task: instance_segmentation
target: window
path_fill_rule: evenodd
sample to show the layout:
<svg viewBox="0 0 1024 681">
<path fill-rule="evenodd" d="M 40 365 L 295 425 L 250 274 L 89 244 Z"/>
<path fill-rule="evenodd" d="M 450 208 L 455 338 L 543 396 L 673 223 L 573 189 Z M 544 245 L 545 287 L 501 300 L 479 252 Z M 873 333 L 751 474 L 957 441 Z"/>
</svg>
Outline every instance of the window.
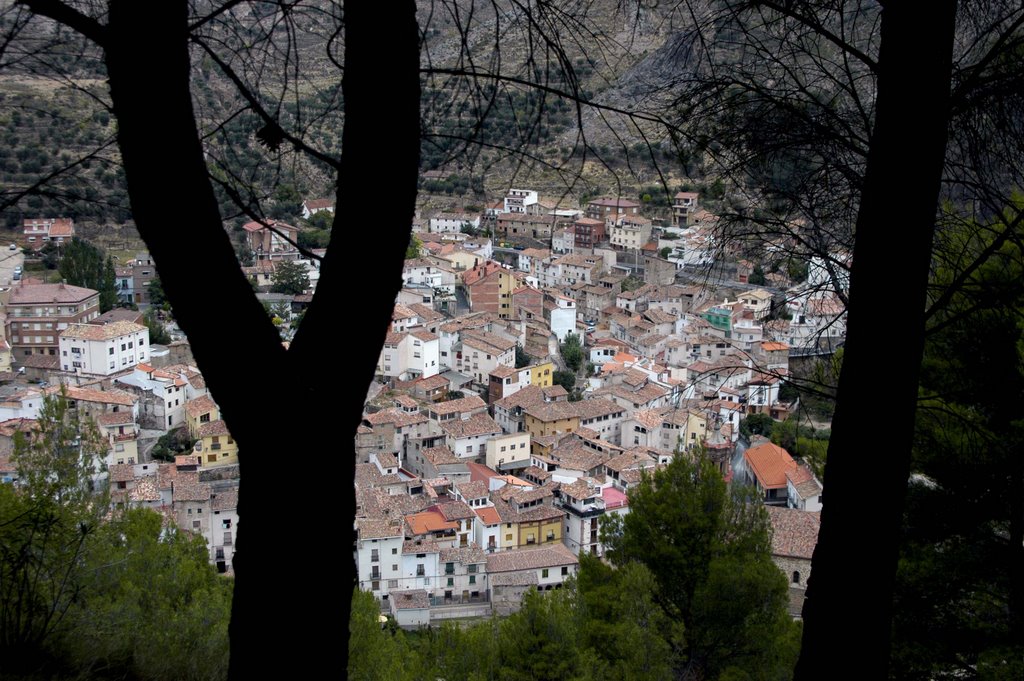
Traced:
<svg viewBox="0 0 1024 681">
<path fill-rule="evenodd" d="M 792 583 L 796 584 L 800 584 L 800 578 L 801 580 L 800 572 L 795 570 L 792 574 Z"/>
<path fill-rule="evenodd" d="M 391 552 L 393 556 L 394 555 L 397 555 L 397 548 L 392 548 Z"/>
<path fill-rule="evenodd" d="M 417 564 L 416 569 L 416 575 L 419 576 L 424 576 L 425 574 L 425 568 L 424 564 Z"/>
<path fill-rule="evenodd" d="M 222 520 L 222 526 L 221 524 L 222 529 L 230 529 L 232 523 L 231 519 L 226 519 Z"/>
<path fill-rule="evenodd" d="M 467 566 L 467 568 L 468 573 L 473 574 L 477 573 L 477 567 L 479 567 L 475 564 L 471 564 Z"/>
<path fill-rule="evenodd" d="M 471 585 L 476 584 L 476 576 L 474 575 L 470 575 L 469 580 L 469 584 Z"/>
<path fill-rule="evenodd" d="M 450 587 L 455 585 L 454 584 L 454 578 L 452 577 L 448 577 L 447 579 L 447 583 L 446 585 Z"/>
<path fill-rule="evenodd" d="M 114 349 L 115 348 L 111 347 L 108 350 L 108 354 L 111 355 L 115 354 L 114 353 Z"/>
<path fill-rule="evenodd" d="M 569 569 L 566 565 L 561 568 L 561 574 L 564 576 L 568 575 Z"/>
<path fill-rule="evenodd" d="M 548 578 L 549 574 L 549 569 L 545 568 L 543 569 L 542 570 L 542 578 Z"/>
<path fill-rule="evenodd" d="M 379 560 L 379 550 L 375 548 L 376 549 L 372 549 L 371 554 L 371 562 L 378 562 Z"/>
<path fill-rule="evenodd" d="M 379 591 L 380 589 L 380 584 L 378 580 L 373 580 L 371 583 L 371 589 L 374 591 Z"/>
<path fill-rule="evenodd" d="M 506 534 L 505 536 L 505 540 L 509 542 L 511 542 L 513 538 L 513 535 L 511 534 Z"/>
<path fill-rule="evenodd" d="M 388 580 L 388 585 L 389 589 L 394 589 L 398 588 L 398 580 Z"/>
<path fill-rule="evenodd" d="M 194 522 L 193 520 L 193 529 L 200 529 L 201 527 L 201 523 L 199 520 L 195 520 Z"/>
</svg>

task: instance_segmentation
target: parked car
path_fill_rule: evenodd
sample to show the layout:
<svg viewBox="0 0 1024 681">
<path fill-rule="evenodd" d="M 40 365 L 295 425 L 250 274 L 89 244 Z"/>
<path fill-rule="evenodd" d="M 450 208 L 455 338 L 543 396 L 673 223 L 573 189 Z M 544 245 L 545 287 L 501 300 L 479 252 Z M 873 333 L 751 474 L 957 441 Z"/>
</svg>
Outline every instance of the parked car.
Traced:
<svg viewBox="0 0 1024 681">
<path fill-rule="evenodd" d="M 17 248 L 17 244 L 11 243 L 9 246 L 9 250 L 12 251 L 17 251 L 18 247 Z"/>
</svg>

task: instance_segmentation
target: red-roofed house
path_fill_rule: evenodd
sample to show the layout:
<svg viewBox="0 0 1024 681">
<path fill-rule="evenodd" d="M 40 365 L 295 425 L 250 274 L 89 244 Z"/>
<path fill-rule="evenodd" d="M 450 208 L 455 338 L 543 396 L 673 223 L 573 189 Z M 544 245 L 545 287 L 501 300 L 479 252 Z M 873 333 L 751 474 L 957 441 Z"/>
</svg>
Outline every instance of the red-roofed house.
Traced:
<svg viewBox="0 0 1024 681">
<path fill-rule="evenodd" d="M 787 473 L 796 472 L 797 464 L 786 450 L 772 443 L 768 442 L 747 449 L 744 453 L 744 460 L 747 480 L 754 485 L 762 495 L 766 504 L 783 506 L 787 504 Z"/>
<path fill-rule="evenodd" d="M 31 248 L 38 250 L 47 242 L 52 240 L 58 243 L 63 243 L 71 240 L 75 232 L 73 219 L 69 218 L 35 218 L 23 220 L 23 232 Z"/>
</svg>

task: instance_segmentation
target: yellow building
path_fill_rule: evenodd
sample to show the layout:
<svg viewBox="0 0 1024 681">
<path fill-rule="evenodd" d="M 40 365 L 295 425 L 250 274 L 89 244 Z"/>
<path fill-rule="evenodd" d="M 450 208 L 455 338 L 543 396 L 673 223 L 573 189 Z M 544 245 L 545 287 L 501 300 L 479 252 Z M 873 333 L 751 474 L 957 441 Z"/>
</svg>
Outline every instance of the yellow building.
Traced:
<svg viewBox="0 0 1024 681">
<path fill-rule="evenodd" d="M 553 375 L 555 371 L 555 365 L 550 361 L 525 367 L 529 372 L 529 385 L 535 385 L 541 387 L 549 387 L 553 385 Z"/>
<path fill-rule="evenodd" d="M 690 410 L 687 415 L 684 431 L 680 436 L 682 440 L 679 447 L 684 450 L 689 450 L 701 446 L 706 438 L 707 432 L 707 418 L 702 412 Z"/>
<path fill-rule="evenodd" d="M 580 421 L 576 411 L 569 402 L 547 402 L 527 407 L 523 411 L 525 428 L 533 438 L 537 438 L 562 433 L 572 432 L 579 428 Z"/>
<path fill-rule="evenodd" d="M 211 397 L 205 395 L 189 401 L 185 404 L 186 421 L 188 428 L 191 439 L 200 439 L 199 431 L 202 425 L 218 420 L 220 417 L 219 409 Z"/>
<path fill-rule="evenodd" d="M 518 533 L 518 547 L 561 542 L 565 512 L 546 504 L 521 512 L 517 525 Z"/>
<path fill-rule="evenodd" d="M 199 428 L 194 453 L 199 456 L 201 465 L 210 466 L 234 464 L 238 462 L 238 447 L 229 432 L 225 423 L 222 418 L 202 424 Z"/>
</svg>

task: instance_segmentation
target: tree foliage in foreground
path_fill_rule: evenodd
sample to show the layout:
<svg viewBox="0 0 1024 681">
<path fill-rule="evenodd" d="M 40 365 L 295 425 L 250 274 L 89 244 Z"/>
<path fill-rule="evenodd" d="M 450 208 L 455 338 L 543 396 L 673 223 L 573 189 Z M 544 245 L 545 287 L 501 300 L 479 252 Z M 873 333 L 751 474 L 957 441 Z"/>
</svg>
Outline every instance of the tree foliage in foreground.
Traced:
<svg viewBox="0 0 1024 681">
<path fill-rule="evenodd" d="M 622 567 L 637 561 L 647 566 L 656 581 L 655 598 L 670 620 L 682 627 L 684 642 L 676 646 L 680 675 L 686 678 L 716 678 L 723 673 L 746 674 L 753 678 L 788 678 L 798 650 L 797 631 L 787 613 L 788 589 L 785 579 L 770 557 L 770 526 L 764 509 L 749 489 L 728 488 L 716 466 L 706 456 L 698 455 L 695 461 L 678 454 L 671 463 L 630 491 L 630 513 L 612 517 L 603 525 L 602 534 L 612 564 Z"/>
<path fill-rule="evenodd" d="M 892 666 L 895 679 L 964 678 L 1017 679 L 1024 677 L 1024 545 L 1024 425 L 1017 400 L 1007 396 L 1024 394 L 1024 255 L 1020 243 L 1021 201 L 987 224 L 947 217 L 933 278 L 935 300 L 946 299 L 945 305 L 932 316 L 922 369 L 913 464 L 920 477 L 909 488 L 896 590 Z M 969 272 L 962 263 L 981 263 Z M 950 284 L 963 282 L 951 295 Z"/>
<path fill-rule="evenodd" d="M 0 671 L 5 679 L 92 679 L 216 680 L 226 677 L 231 581 L 218 576 L 209 563 L 205 541 L 166 523 L 163 516 L 149 509 L 110 510 L 107 495 L 94 489 L 94 478 L 106 445 L 91 422 L 68 408 L 67 400 L 60 394 L 45 398 L 34 433 L 16 435 L 13 459 L 18 468 L 18 483 L 0 485 Z"/>
</svg>

